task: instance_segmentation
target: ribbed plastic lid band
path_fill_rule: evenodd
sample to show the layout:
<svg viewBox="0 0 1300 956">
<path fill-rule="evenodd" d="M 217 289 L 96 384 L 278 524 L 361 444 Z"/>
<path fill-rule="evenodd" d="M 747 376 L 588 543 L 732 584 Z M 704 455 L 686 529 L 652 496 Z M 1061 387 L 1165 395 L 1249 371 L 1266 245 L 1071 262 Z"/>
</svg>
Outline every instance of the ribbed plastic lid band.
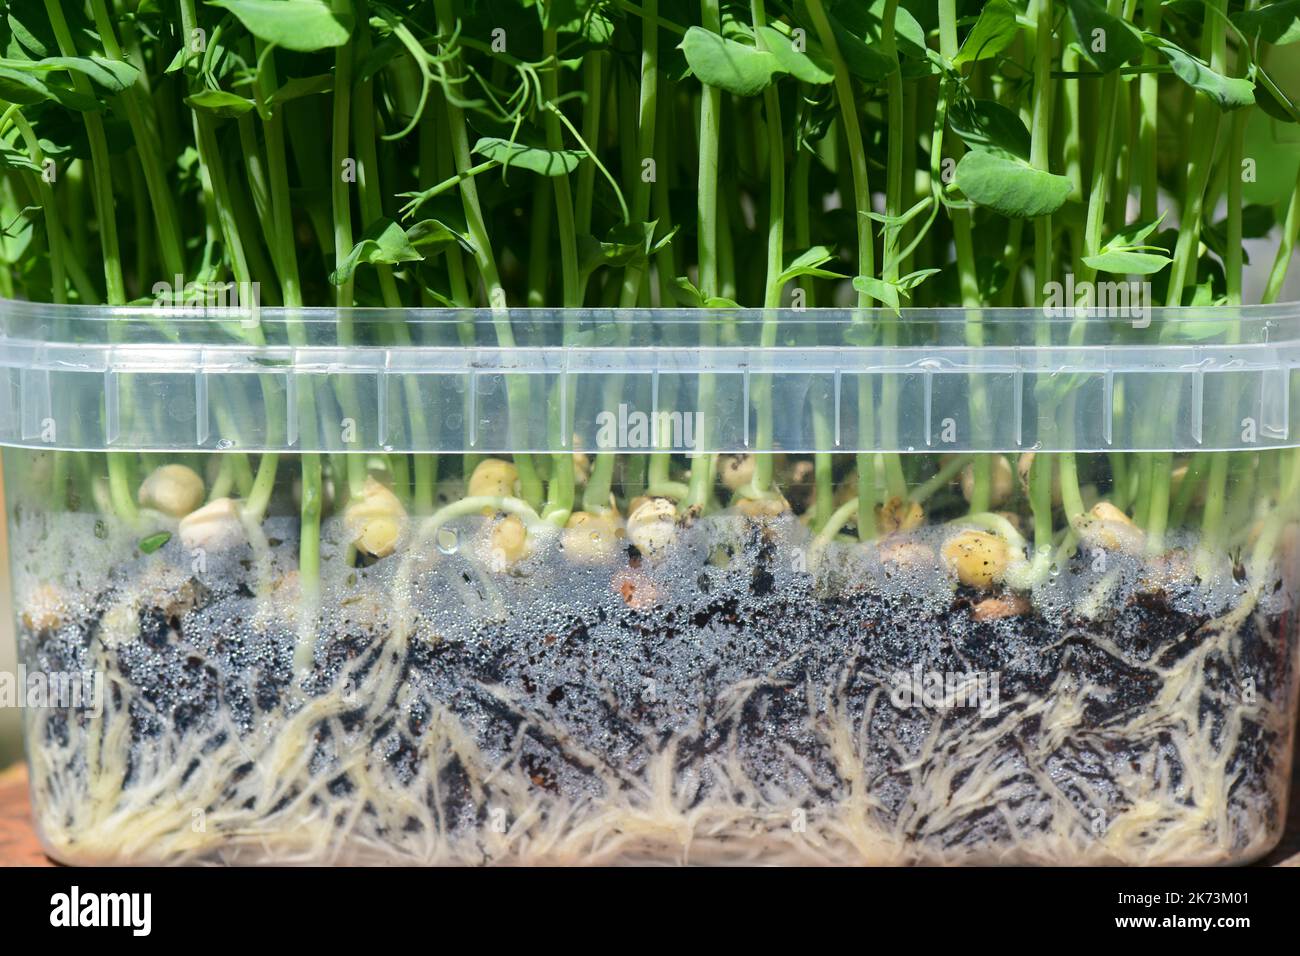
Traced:
<svg viewBox="0 0 1300 956">
<path fill-rule="evenodd" d="M 873 452 L 1244 450 L 1300 446 L 1300 306 L 1151 310 L 1141 321 L 1018 310 L 790 311 L 554 311 L 352 310 L 357 345 L 337 344 L 338 315 L 330 310 L 262 310 L 251 318 L 149 309 L 107 309 L 0 302 L 0 444 L 70 450 L 506 453 L 606 450 L 628 452 L 754 452 L 764 409 L 771 407 L 773 451 Z M 718 346 L 699 348 L 700 326 L 714 322 Z M 414 344 L 395 347 L 389 331 L 402 321 Z M 517 346 L 501 349 L 496 337 L 506 317 Z M 900 347 L 880 345 L 884 324 L 893 323 Z M 966 344 L 972 321 L 978 321 L 986 345 Z M 778 344 L 762 346 L 765 322 Z M 701 383 L 713 397 L 700 408 Z"/>
</svg>

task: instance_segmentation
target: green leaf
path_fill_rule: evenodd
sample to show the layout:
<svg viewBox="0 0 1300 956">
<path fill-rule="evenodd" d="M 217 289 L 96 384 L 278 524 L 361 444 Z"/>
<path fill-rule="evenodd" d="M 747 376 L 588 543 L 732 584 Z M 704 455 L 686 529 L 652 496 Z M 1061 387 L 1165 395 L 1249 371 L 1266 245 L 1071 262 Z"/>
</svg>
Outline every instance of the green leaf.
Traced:
<svg viewBox="0 0 1300 956">
<path fill-rule="evenodd" d="M 330 279 L 333 284 L 340 285 L 348 280 L 361 263 L 380 264 L 396 264 L 401 262 L 421 260 L 423 256 L 411 243 L 402 227 L 391 219 L 381 218 L 368 227 L 336 271 L 331 273 Z"/>
<path fill-rule="evenodd" d="M 1163 253 L 1140 252 L 1125 248 L 1116 248 L 1103 251 L 1096 255 L 1083 257 L 1083 262 L 1096 271 L 1122 275 L 1150 275 L 1159 272 L 1173 260 Z"/>
<path fill-rule="evenodd" d="M 892 227 L 902 227 L 906 225 L 923 212 L 927 210 L 934 201 L 933 195 L 926 195 L 909 209 L 897 216 L 892 216 L 867 210 L 863 214 L 873 221 Z"/>
<path fill-rule="evenodd" d="M 679 276 L 674 279 L 674 293 L 679 302 L 687 307 L 704 308 L 705 298 L 702 292 L 685 276 Z"/>
<path fill-rule="evenodd" d="M 1072 188 L 1068 178 L 1037 169 L 1020 160 L 984 150 L 974 150 L 965 154 L 958 163 L 955 172 L 955 183 L 970 201 L 1012 218 L 1031 218 L 1055 212 L 1066 203 Z"/>
<path fill-rule="evenodd" d="M 1093 0 L 1069 0 L 1070 13 L 1083 55 L 1101 71 L 1107 73 L 1117 69 L 1123 65 L 1141 57 L 1144 47 L 1141 33 L 1125 21 L 1108 13 L 1104 6 Z"/>
<path fill-rule="evenodd" d="M 1241 234 L 1243 239 L 1256 239 L 1266 237 L 1275 225 L 1276 220 L 1273 208 L 1267 205 L 1249 204 L 1242 208 L 1240 216 Z M 1225 258 L 1227 248 L 1228 220 L 1226 216 L 1207 228 L 1202 228 L 1201 237 L 1204 244 L 1221 259 Z M 1249 265 L 1249 255 L 1243 247 L 1243 261 Z"/>
<path fill-rule="evenodd" d="M 699 26 L 692 26 L 687 32 L 680 46 L 694 75 L 704 84 L 720 88 L 739 96 L 746 97 L 758 94 L 770 84 L 775 73 L 782 72 L 781 64 L 773 53 L 758 49 L 718 35 Z"/>
<path fill-rule="evenodd" d="M 796 50 L 790 37 L 771 26 L 763 26 L 757 31 L 767 49 L 776 59 L 781 69 L 804 83 L 823 85 L 831 83 L 834 79 L 833 66 L 818 49 L 814 50 L 809 43 L 809 50 L 802 52 Z"/>
<path fill-rule="evenodd" d="M 347 42 L 352 32 L 354 19 L 350 9 L 343 11 L 322 0 L 208 0 L 209 5 L 229 10 L 251 34 L 263 41 L 297 52 L 309 52 L 341 46 Z"/>
<path fill-rule="evenodd" d="M 1163 213 L 1155 219 L 1127 225 L 1116 233 L 1105 245 L 1110 246 L 1136 246 L 1142 243 L 1159 228 L 1167 214 Z"/>
<path fill-rule="evenodd" d="M 473 151 L 506 167 L 519 167 L 544 176 L 557 176 L 569 174 L 577 169 L 585 155 L 582 151 L 564 150 L 552 150 L 511 141 L 497 137 L 483 137 L 475 145 Z"/>
<path fill-rule="evenodd" d="M 900 290 L 909 291 L 914 289 L 920 285 L 928 278 L 941 272 L 942 270 L 938 268 L 928 268 L 915 271 L 899 278 L 895 284 Z"/>
<path fill-rule="evenodd" d="M 1172 261 L 1163 248 L 1143 244 L 1145 240 L 1160 227 L 1165 217 L 1164 213 L 1158 218 L 1127 225 L 1105 242 L 1097 254 L 1083 257 L 1084 263 L 1099 272 L 1123 275 L 1151 275 L 1159 272 Z"/>
<path fill-rule="evenodd" d="M 877 338 L 875 327 L 871 323 L 862 322 L 851 325 L 843 334 L 844 339 L 847 344 L 859 347 L 870 347 L 876 344 Z M 870 297 L 870 292 L 862 291 Z"/>
<path fill-rule="evenodd" d="M 1245 10 L 1232 14 L 1230 18 L 1244 36 L 1250 38 L 1259 37 L 1265 41 L 1276 46 L 1288 45 L 1300 41 L 1300 0 L 1281 0 L 1253 10 Z"/>
<path fill-rule="evenodd" d="M 0 141 L 0 167 L 26 170 L 36 173 L 43 172 L 42 167 L 37 165 L 28 153 L 6 142 Z"/>
<path fill-rule="evenodd" d="M 815 246 L 799 256 L 784 269 L 777 278 L 777 284 L 782 286 L 800 277 L 808 277 L 834 279 L 845 278 L 840 274 L 820 267 L 834 258 L 833 252 L 827 246 Z"/>
<path fill-rule="evenodd" d="M 173 56 L 167 67 L 164 68 L 163 73 L 170 74 L 180 71 L 186 64 L 189 57 L 189 51 L 183 43 Z"/>
<path fill-rule="evenodd" d="M 862 45 L 857 51 L 862 60 L 861 66 L 870 79 L 881 80 L 892 72 L 891 60 L 879 50 L 882 37 L 885 0 L 874 0 L 868 5 L 859 0 L 840 0 L 834 7 L 831 22 L 835 26 L 841 47 L 845 44 L 845 34 L 850 37 L 854 46 Z M 897 53 L 911 61 L 902 65 L 905 78 L 914 78 L 937 72 L 939 59 L 937 54 L 928 49 L 924 31 L 911 13 L 901 5 L 895 9 L 895 40 Z"/>
<path fill-rule="evenodd" d="M 1209 65 L 1164 38 L 1146 34 L 1145 42 L 1159 51 L 1170 64 L 1175 74 L 1194 89 L 1205 94 L 1222 109 L 1229 110 L 1254 104 L 1254 85 L 1249 79 L 1224 76 L 1211 69 Z"/>
<path fill-rule="evenodd" d="M 455 245 L 465 245 L 467 241 L 463 233 L 458 233 L 443 222 L 437 219 L 423 219 L 406 228 L 407 239 L 413 247 L 422 251 L 425 256 Z"/>
<path fill-rule="evenodd" d="M 226 91 L 208 89 L 185 97 L 184 102 L 192 108 L 224 118 L 233 118 L 253 110 L 255 106 L 253 101 Z"/>
<path fill-rule="evenodd" d="M 84 112 L 94 112 L 102 109 L 103 105 L 97 98 L 48 82 L 31 72 L 0 66 L 0 99 L 20 105 L 31 105 L 46 101 L 54 101 L 69 109 Z"/>
<path fill-rule="evenodd" d="M 30 3 L 21 5 L 27 9 L 20 10 L 18 3 L 12 3 L 8 5 L 6 21 L 16 43 L 32 57 L 40 58 L 44 57 L 57 48 L 49 23 L 48 14 L 41 4 Z M 21 21 L 26 19 L 31 26 L 26 25 Z"/>
<path fill-rule="evenodd" d="M 1273 118 L 1285 122 L 1300 123 L 1300 109 L 1259 64 L 1252 63 L 1248 71 L 1256 84 L 1255 91 L 1256 101 L 1261 110 Z"/>
<path fill-rule="evenodd" d="M 835 34 L 841 55 L 849 72 L 871 84 L 883 82 L 896 69 L 894 60 L 886 56 L 867 38 L 869 30 L 866 13 L 859 5 L 859 0 L 853 0 L 837 7 L 835 11 L 826 15 Z"/>
<path fill-rule="evenodd" d="M 586 275 L 603 266 L 626 266 L 634 261 L 643 260 L 649 256 L 657 221 L 639 223 L 619 224 L 610 229 L 603 240 L 590 235 L 581 236 L 578 240 L 579 262 L 581 271 Z"/>
<path fill-rule="evenodd" d="M 991 0 L 983 5 L 978 18 L 953 61 L 955 67 L 994 57 L 1012 43 L 1019 31 L 1015 8 L 1005 0 Z"/>
<path fill-rule="evenodd" d="M 333 88 L 333 74 L 321 74 L 315 76 L 292 78 L 285 82 L 268 97 L 267 106 L 272 108 L 286 102 L 309 96 L 330 92 Z"/>
<path fill-rule="evenodd" d="M 47 86 L 42 80 L 28 73 L 6 67 L 0 66 L 0 98 L 12 103 L 23 105 L 29 105 L 44 101 L 52 98 Z"/>
<path fill-rule="evenodd" d="M 929 60 L 931 52 L 928 48 L 925 31 L 910 11 L 900 3 L 895 10 L 895 39 L 898 52 L 902 55 L 916 59 Z M 878 40 L 883 29 L 883 19 L 885 0 L 873 0 L 867 12 L 869 23 L 867 37 L 871 40 Z M 858 6 L 861 0 L 849 0 L 854 6 Z M 850 4 L 842 4 L 840 9 L 845 9 Z"/>
<path fill-rule="evenodd" d="M 367 56 L 356 68 L 354 74 L 354 83 L 361 83 L 375 76 L 407 50 L 400 37 L 389 35 L 374 45 Z"/>
<path fill-rule="evenodd" d="M 963 99 L 953 104 L 948 113 L 948 124 L 970 148 L 993 148 L 1027 161 L 1030 155 L 1031 141 L 1030 133 L 1016 112 L 995 101 L 978 99 Z"/>
<path fill-rule="evenodd" d="M 111 93 L 121 92 L 134 84 L 139 77 L 139 71 L 129 63 L 96 56 L 84 57 L 59 57 L 50 57 L 24 64 L 16 68 L 42 72 L 61 70 L 76 72 L 85 76 L 93 83 Z M 11 61 L 7 61 L 6 65 L 18 66 Z"/>
<path fill-rule="evenodd" d="M 413 247 L 422 251 L 426 255 L 458 243 L 467 250 L 471 248 L 462 204 L 458 197 L 450 195 L 436 196 L 422 206 L 427 216 L 406 228 L 407 239 Z"/>
<path fill-rule="evenodd" d="M 885 305 L 897 313 L 900 309 L 901 300 L 910 298 L 910 292 L 932 276 L 942 272 L 938 267 L 914 271 L 891 282 L 876 277 L 862 276 L 855 277 L 852 284 L 857 291 Z M 859 344 L 871 344 L 868 342 L 860 342 Z"/>
<path fill-rule="evenodd" d="M 897 286 L 874 277 L 864 276 L 854 277 L 852 284 L 855 290 L 885 305 L 897 313 L 900 308 L 900 291 Z"/>
<path fill-rule="evenodd" d="M 138 546 L 139 550 L 145 554 L 151 554 L 155 552 L 165 545 L 172 538 L 172 533 L 168 531 L 161 531 L 154 534 L 147 536 L 139 541 Z"/>
<path fill-rule="evenodd" d="M 1202 341 L 1219 338 L 1233 330 L 1237 326 L 1231 321 L 1200 321 L 1182 320 L 1174 326 L 1175 338 L 1190 341 Z M 1188 307 L 1201 307 L 1213 305 L 1215 297 L 1210 283 L 1206 282 L 1196 287 L 1193 293 L 1192 301 L 1188 302 Z"/>
<path fill-rule="evenodd" d="M 708 309 L 736 309 L 741 308 L 737 302 L 729 298 L 718 296 L 706 297 L 686 276 L 676 277 L 674 283 L 676 296 L 679 302 L 690 307 Z"/>
</svg>

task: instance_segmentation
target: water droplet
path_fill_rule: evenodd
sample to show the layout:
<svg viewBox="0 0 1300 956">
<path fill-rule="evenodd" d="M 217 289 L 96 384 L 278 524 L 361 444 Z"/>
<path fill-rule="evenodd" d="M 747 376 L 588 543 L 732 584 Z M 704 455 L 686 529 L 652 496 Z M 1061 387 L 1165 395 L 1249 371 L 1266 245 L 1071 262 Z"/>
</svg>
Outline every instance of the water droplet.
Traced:
<svg viewBox="0 0 1300 956">
<path fill-rule="evenodd" d="M 438 550 L 445 555 L 452 555 L 457 552 L 459 545 L 459 538 L 457 533 L 454 529 L 443 527 L 438 529 L 435 536 L 435 543 Z"/>
<path fill-rule="evenodd" d="M 233 448 L 235 444 L 233 440 L 224 438 L 218 440 L 215 447 L 219 450 L 227 450 Z"/>
</svg>

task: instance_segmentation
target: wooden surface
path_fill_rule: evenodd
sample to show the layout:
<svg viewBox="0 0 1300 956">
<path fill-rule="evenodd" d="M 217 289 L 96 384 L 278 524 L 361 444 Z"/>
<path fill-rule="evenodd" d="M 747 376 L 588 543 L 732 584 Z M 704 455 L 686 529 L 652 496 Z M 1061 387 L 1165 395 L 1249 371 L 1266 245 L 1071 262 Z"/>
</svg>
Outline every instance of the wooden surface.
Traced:
<svg viewBox="0 0 1300 956">
<path fill-rule="evenodd" d="M 0 866 L 47 866 L 52 865 L 42 852 L 33 831 L 30 817 L 26 770 L 21 764 L 0 773 Z M 1280 845 L 1260 865 L 1300 867 L 1300 760 L 1293 778 L 1292 795 L 1287 831 Z"/>
<path fill-rule="evenodd" d="M 41 850 L 34 834 L 30 816 L 26 769 L 20 765 L 0 773 L 0 866 L 46 866 L 51 865 Z"/>
</svg>

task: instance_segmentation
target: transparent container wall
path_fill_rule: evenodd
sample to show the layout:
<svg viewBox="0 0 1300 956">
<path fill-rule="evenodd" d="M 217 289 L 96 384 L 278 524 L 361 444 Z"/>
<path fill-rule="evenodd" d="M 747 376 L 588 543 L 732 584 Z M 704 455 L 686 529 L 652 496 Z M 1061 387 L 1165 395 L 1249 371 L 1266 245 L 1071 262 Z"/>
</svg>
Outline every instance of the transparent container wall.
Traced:
<svg viewBox="0 0 1300 956">
<path fill-rule="evenodd" d="M 1285 815 L 1296 696 L 1300 454 L 1295 450 L 979 454 L 553 455 L 494 460 L 470 455 L 205 453 L 190 446 L 144 454 L 4 449 L 20 657 L 34 698 L 24 712 L 36 821 L 49 853 L 68 863 L 745 863 L 1236 863 L 1258 858 L 1278 840 Z M 572 517 L 528 501 L 528 476 L 564 499 L 564 469 L 573 469 Z"/>
<path fill-rule="evenodd" d="M 37 819 L 49 852 L 65 862 L 868 862 L 1231 863 L 1256 858 L 1276 842 L 1284 816 L 1295 710 L 1300 306 L 1158 310 L 1128 316 L 995 310 L 813 311 L 190 311 L 58 307 L 0 302 L 0 414 L 21 662 L 33 705 L 24 709 Z"/>
<path fill-rule="evenodd" d="M 1151 310 L 1118 318 L 1095 313 L 1050 314 L 1033 310 L 773 311 L 541 310 L 265 310 L 210 313 L 168 309 L 56 306 L 0 301 L 0 444 L 50 449 L 139 451 L 424 452 L 499 454 L 581 451 L 815 452 L 1258 450 L 1294 446 L 1300 403 L 1300 306 Z M 969 330 L 977 325 L 983 344 L 972 347 Z"/>
</svg>

